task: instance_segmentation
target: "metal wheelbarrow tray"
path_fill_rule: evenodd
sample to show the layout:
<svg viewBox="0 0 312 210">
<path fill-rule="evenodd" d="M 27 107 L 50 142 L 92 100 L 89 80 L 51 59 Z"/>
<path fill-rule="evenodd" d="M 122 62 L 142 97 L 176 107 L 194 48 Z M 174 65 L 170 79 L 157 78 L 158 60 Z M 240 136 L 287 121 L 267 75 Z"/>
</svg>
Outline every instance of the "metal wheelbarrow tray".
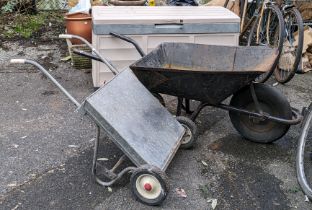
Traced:
<svg viewBox="0 0 312 210">
<path fill-rule="evenodd" d="M 165 198 L 168 192 L 168 188 L 165 171 L 180 146 L 186 130 L 159 102 L 139 81 L 130 69 L 128 68 L 119 73 L 112 70 L 116 75 L 113 79 L 91 95 L 81 104 L 62 87 L 41 65 L 34 61 L 25 59 L 12 59 L 10 63 L 26 63 L 34 65 L 52 81 L 78 108 L 81 113 L 86 114 L 97 124 L 97 138 L 95 142 L 93 159 L 92 172 L 97 182 L 103 186 L 110 186 L 125 174 L 131 172 L 131 189 L 136 198 L 143 203 L 150 205 L 160 205 Z M 97 174 L 99 138 L 101 129 L 105 131 L 111 139 L 125 154 L 119 160 L 111 170 L 104 167 L 104 176 L 110 180 L 108 181 L 101 179 Z M 131 166 L 125 168 L 116 174 L 116 170 L 124 161 L 126 156 L 134 163 L 136 167 Z M 69 36 L 62 36 L 66 38 Z"/>
<path fill-rule="evenodd" d="M 139 79 L 150 91 L 160 93 L 206 102 L 212 104 L 218 104 L 234 93 L 252 82 L 257 77 L 271 67 L 276 58 L 277 54 L 275 50 L 265 47 L 242 47 L 220 46 L 180 43 L 163 43 L 150 53 L 130 66 Z"/>
</svg>

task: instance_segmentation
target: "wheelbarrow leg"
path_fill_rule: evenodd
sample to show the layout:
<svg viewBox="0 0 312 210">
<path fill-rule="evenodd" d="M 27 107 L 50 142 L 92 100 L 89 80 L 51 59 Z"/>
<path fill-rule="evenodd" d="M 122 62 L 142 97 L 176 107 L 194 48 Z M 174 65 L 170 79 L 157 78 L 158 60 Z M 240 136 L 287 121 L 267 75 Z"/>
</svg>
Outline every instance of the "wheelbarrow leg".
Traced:
<svg viewBox="0 0 312 210">
<path fill-rule="evenodd" d="M 191 114 L 194 112 L 190 110 L 190 100 L 185 98 L 184 100 L 185 102 L 185 106 L 183 106 L 183 108 L 187 114 Z"/>
<path fill-rule="evenodd" d="M 183 104 L 183 98 L 178 97 L 178 101 L 177 105 L 176 116 L 180 116 L 181 114 L 181 112 Z"/>
<path fill-rule="evenodd" d="M 122 170 L 120 173 L 116 174 L 115 171 L 124 161 L 126 158 L 125 154 L 121 157 L 113 167 L 111 170 L 110 168 L 110 170 L 105 167 L 104 168 L 104 176 L 111 180 L 109 181 L 104 181 L 100 178 L 97 175 L 97 160 L 99 143 L 100 135 L 100 128 L 97 124 L 97 130 L 96 139 L 94 147 L 94 151 L 92 167 L 92 173 L 95 178 L 95 181 L 102 186 L 110 186 L 116 182 L 118 180 L 125 174 L 130 171 L 132 171 L 136 169 L 136 167 L 128 167 Z"/>
<path fill-rule="evenodd" d="M 206 107 L 206 106 L 210 106 L 209 105 L 208 103 L 201 102 L 197 107 L 192 114 L 190 118 L 192 121 L 195 121 L 202 109 Z"/>
</svg>

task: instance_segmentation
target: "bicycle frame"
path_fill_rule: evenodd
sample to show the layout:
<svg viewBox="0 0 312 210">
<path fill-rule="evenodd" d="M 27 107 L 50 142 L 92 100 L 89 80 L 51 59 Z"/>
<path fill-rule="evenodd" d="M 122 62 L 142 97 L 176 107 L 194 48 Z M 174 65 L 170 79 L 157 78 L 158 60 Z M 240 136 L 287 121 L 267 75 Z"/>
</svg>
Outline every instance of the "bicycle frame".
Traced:
<svg viewBox="0 0 312 210">
<path fill-rule="evenodd" d="M 244 4 L 243 12 L 242 15 L 241 26 L 240 31 L 241 29 L 240 37 L 242 37 L 246 32 L 248 28 L 254 21 L 258 21 L 258 22 L 262 21 L 264 11 L 266 8 L 268 4 L 272 4 L 274 3 L 270 0 L 266 0 L 259 2 L 261 1 L 256 0 L 257 7 L 254 13 L 249 21 L 245 24 L 244 24 L 245 22 L 247 11 L 251 8 L 246 5 L 248 4 L 248 0 L 246 0 Z M 256 35 L 256 40 L 258 44 L 259 42 L 260 24 L 258 24 Z"/>
</svg>

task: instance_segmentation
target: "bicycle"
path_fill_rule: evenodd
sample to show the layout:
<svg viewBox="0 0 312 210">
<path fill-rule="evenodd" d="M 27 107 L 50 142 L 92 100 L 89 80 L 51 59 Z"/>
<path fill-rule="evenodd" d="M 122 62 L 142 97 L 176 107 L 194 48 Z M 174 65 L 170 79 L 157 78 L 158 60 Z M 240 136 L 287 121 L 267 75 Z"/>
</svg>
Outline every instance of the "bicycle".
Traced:
<svg viewBox="0 0 312 210">
<path fill-rule="evenodd" d="M 263 74 L 256 79 L 256 82 L 265 82 L 273 73 L 278 63 L 279 58 L 282 51 L 283 46 L 284 34 L 284 22 L 282 13 L 276 4 L 271 0 L 257 0 L 253 1 L 248 4 L 248 0 L 242 0 L 240 5 L 241 9 L 239 14 L 241 18 L 241 23 L 240 44 L 246 44 L 247 46 L 254 45 L 264 45 L 269 46 L 273 48 L 277 48 L 279 54 L 278 55 L 276 61 L 273 65 L 270 71 Z M 227 7 L 228 3 L 227 0 L 223 7 Z"/>
<path fill-rule="evenodd" d="M 273 65 L 270 71 L 266 72 L 256 79 L 256 82 L 262 83 L 268 80 L 273 73 L 278 64 L 281 53 L 283 48 L 284 36 L 284 29 L 285 27 L 282 13 L 278 7 L 275 3 L 269 0 L 265 0 L 261 2 L 257 1 L 257 8 L 253 16 L 257 17 L 256 18 L 254 23 L 250 30 L 247 44 L 248 46 L 253 45 L 267 46 L 278 49 L 278 55 L 276 61 Z"/>
<path fill-rule="evenodd" d="M 281 52 L 281 56 L 278 64 L 274 72 L 275 79 L 280 83 L 284 84 L 290 81 L 294 76 L 298 68 L 301 59 L 303 46 L 303 35 L 304 31 L 303 22 L 301 15 L 297 8 L 288 0 L 286 0 L 284 4 L 280 6 L 284 18 L 285 26 L 285 40 L 283 44 L 283 51 Z"/>
</svg>

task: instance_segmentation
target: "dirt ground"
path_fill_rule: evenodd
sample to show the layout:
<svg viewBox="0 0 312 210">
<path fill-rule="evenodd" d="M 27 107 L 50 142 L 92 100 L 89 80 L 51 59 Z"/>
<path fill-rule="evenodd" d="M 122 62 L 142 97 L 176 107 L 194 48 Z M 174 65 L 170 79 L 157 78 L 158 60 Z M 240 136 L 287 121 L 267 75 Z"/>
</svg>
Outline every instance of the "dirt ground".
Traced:
<svg viewBox="0 0 312 210">
<path fill-rule="evenodd" d="M 4 41 L 0 50 L 0 160 L 0 209 L 195 209 L 211 209 L 211 199 L 217 199 L 217 209 L 282 209 L 312 209 L 311 203 L 307 202 L 296 181 L 295 164 L 295 153 L 300 126 L 292 126 L 288 133 L 281 139 L 272 144 L 256 144 L 243 139 L 232 127 L 227 112 L 213 108 L 206 108 L 200 115 L 196 122 L 199 129 L 199 138 L 194 148 L 190 150 L 179 150 L 167 171 L 170 181 L 170 193 L 162 206 L 152 208 L 141 204 L 134 199 L 129 188 L 129 176 L 124 178 L 110 189 L 96 185 L 91 175 L 92 149 L 95 138 L 95 126 L 87 117 L 83 117 L 75 112 L 75 108 L 55 86 L 29 65 L 8 65 L 9 58 L 28 58 L 37 60 L 42 64 L 80 101 L 94 91 L 90 71 L 75 70 L 69 63 L 60 61 L 67 53 L 66 42 L 54 39 L 36 42 Z M 275 87 L 286 95 L 293 107 L 300 109 L 312 101 L 312 73 L 297 76 L 288 84 Z M 99 154 L 108 159 L 105 164 L 112 165 L 121 153 L 109 139 L 103 135 Z M 173 112 L 177 100 L 171 97 L 166 97 L 166 103 L 169 110 Z M 177 187 L 185 190 L 187 197 L 182 199 L 176 192 Z M 274 84 L 273 80 L 267 84 Z"/>
</svg>

